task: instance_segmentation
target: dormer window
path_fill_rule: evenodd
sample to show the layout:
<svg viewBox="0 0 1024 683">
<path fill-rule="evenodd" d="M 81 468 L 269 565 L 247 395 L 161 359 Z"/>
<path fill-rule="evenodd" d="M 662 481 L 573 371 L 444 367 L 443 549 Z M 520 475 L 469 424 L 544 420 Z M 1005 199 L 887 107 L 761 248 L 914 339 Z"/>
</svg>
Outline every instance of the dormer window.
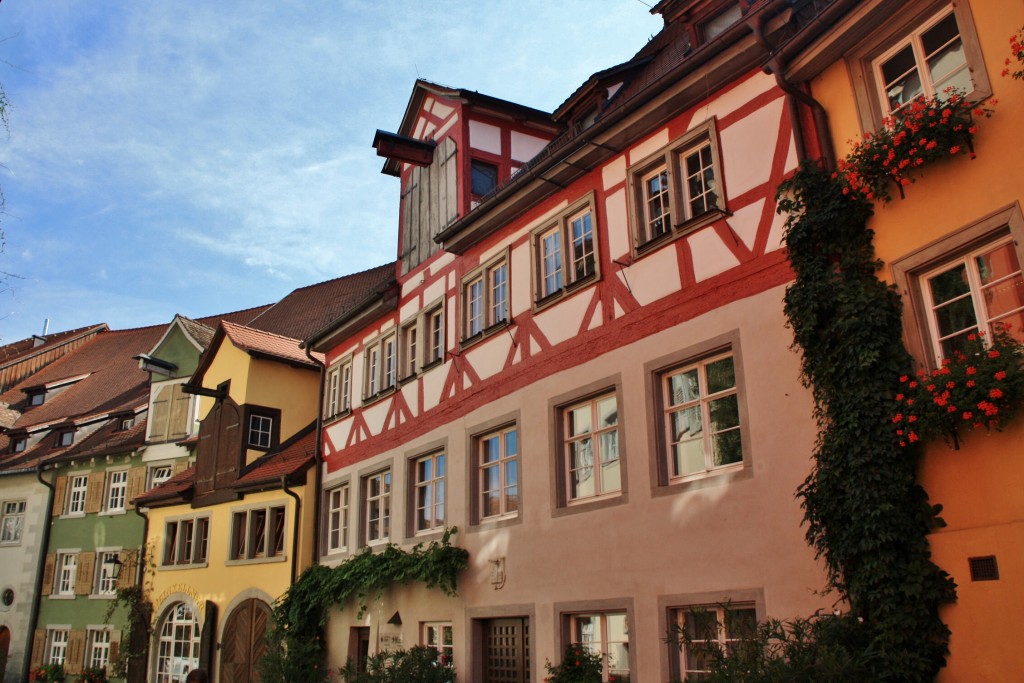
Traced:
<svg viewBox="0 0 1024 683">
<path fill-rule="evenodd" d="M 25 451 L 27 447 L 27 436 L 19 435 L 19 436 L 10 436 L 10 452 L 15 453 L 19 453 Z"/>
<path fill-rule="evenodd" d="M 276 409 L 254 406 L 248 406 L 246 423 L 247 427 L 247 433 L 246 444 L 247 448 L 259 450 L 268 450 L 278 444 L 278 440 L 280 417 L 280 411 Z"/>
<path fill-rule="evenodd" d="M 739 2 L 734 2 L 732 5 L 705 21 L 701 23 L 701 32 L 705 43 L 711 41 L 715 38 L 723 33 L 742 18 L 742 9 Z"/>
<path fill-rule="evenodd" d="M 479 197 L 486 195 L 497 187 L 498 183 L 498 166 L 475 158 L 471 163 L 471 191 L 474 196 Z"/>
<path fill-rule="evenodd" d="M 34 391 L 28 394 L 28 406 L 37 406 L 41 405 L 45 402 L 46 392 L 44 391 Z"/>
<path fill-rule="evenodd" d="M 74 429 L 63 429 L 58 431 L 57 431 L 55 439 L 55 447 L 58 448 L 66 447 L 72 445 L 74 441 Z"/>
<path fill-rule="evenodd" d="M 118 424 L 117 431 L 126 431 L 130 429 L 134 426 L 135 421 L 133 416 L 123 416 L 118 419 Z"/>
</svg>

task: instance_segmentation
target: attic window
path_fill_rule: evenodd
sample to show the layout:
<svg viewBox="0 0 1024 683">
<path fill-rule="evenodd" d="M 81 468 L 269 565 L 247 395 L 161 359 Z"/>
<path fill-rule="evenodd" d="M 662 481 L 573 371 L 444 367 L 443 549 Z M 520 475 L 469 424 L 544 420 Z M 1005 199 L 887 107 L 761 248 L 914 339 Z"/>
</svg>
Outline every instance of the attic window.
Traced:
<svg viewBox="0 0 1024 683">
<path fill-rule="evenodd" d="M 28 402 L 29 406 L 37 406 L 41 405 L 45 402 L 45 398 L 46 394 L 45 391 L 34 391 L 28 394 Z"/>
<path fill-rule="evenodd" d="M 498 167 L 494 164 L 479 160 L 473 160 L 471 163 L 471 191 L 474 196 L 484 196 L 493 190 L 498 185 Z"/>
<path fill-rule="evenodd" d="M 57 432 L 55 440 L 55 447 L 60 448 L 70 446 L 74 441 L 74 429 L 65 429 Z"/>
<path fill-rule="evenodd" d="M 123 416 L 118 419 L 118 424 L 117 431 L 126 431 L 130 429 L 134 426 L 134 416 Z"/>
<path fill-rule="evenodd" d="M 27 447 L 27 436 L 10 436 L 10 452 L 15 453 L 19 453 L 25 451 Z"/>
<path fill-rule="evenodd" d="M 710 42 L 742 18 L 742 9 L 739 3 L 735 2 L 729 7 L 701 23 L 701 31 L 703 35 L 704 42 Z"/>
</svg>

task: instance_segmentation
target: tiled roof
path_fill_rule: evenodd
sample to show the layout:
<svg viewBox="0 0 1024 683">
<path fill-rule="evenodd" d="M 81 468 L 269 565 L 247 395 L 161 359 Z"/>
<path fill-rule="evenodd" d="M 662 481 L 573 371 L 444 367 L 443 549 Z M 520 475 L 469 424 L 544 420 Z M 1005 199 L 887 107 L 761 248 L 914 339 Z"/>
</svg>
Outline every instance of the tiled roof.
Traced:
<svg viewBox="0 0 1024 683">
<path fill-rule="evenodd" d="M 28 356 L 45 351 L 75 337 L 94 331 L 107 330 L 107 324 L 101 323 L 71 330 L 56 333 L 48 334 L 41 338 L 45 340 L 42 344 L 36 346 L 37 337 L 31 337 L 4 345 L 0 347 L 0 367 Z"/>
<path fill-rule="evenodd" d="M 263 485 L 279 483 L 282 477 L 290 477 L 305 470 L 313 464 L 316 445 L 315 421 L 281 445 L 276 451 L 263 456 L 250 465 L 233 486 L 240 489 L 253 488 Z"/>
<path fill-rule="evenodd" d="M 208 327 L 215 329 L 221 321 L 226 321 L 238 324 L 247 324 L 254 318 L 271 308 L 273 304 L 267 304 L 234 312 L 202 317 L 191 319 Z"/>
<path fill-rule="evenodd" d="M 165 482 L 135 498 L 134 502 L 140 506 L 147 506 L 159 503 L 185 501 L 194 484 L 196 467 L 192 466 L 184 470 Z"/>
<path fill-rule="evenodd" d="M 265 311 L 245 324 L 249 327 L 300 340 L 306 339 L 345 313 L 380 293 L 395 277 L 395 263 L 389 263 L 381 266 L 295 290 Z"/>
<path fill-rule="evenodd" d="M 22 412 L 14 427 L 28 427 L 120 411 L 128 411 L 147 401 L 149 389 L 149 374 L 139 368 L 133 356 L 148 351 L 164 332 L 164 325 L 126 330 L 101 332 L 87 343 L 24 380 L 0 396 L 0 402 Z M 86 376 L 47 400 L 42 405 L 26 409 L 27 397 L 23 389 L 81 376 Z"/>
<path fill-rule="evenodd" d="M 85 457 L 110 454 L 122 453 L 141 447 L 145 443 L 147 423 L 144 416 L 136 416 L 134 425 L 126 430 L 119 430 L 120 419 L 113 419 L 81 442 L 65 449 L 63 453 L 50 459 L 49 462 L 60 462 Z"/>
<path fill-rule="evenodd" d="M 202 348 L 207 348 L 214 335 L 215 328 L 204 324 L 195 320 L 179 315 L 177 318 L 185 330 Z"/>
<path fill-rule="evenodd" d="M 299 339 L 290 338 L 223 321 L 222 326 L 225 335 L 238 347 L 246 352 L 267 355 L 283 360 L 313 367 L 317 367 L 299 346 L 301 342 Z"/>
</svg>

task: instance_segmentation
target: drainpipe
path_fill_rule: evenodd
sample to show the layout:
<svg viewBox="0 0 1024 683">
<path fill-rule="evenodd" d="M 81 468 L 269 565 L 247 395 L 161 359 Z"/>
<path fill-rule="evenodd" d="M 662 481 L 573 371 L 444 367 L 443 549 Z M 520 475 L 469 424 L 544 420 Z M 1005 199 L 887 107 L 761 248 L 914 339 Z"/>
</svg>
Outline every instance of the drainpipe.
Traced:
<svg viewBox="0 0 1024 683">
<path fill-rule="evenodd" d="M 309 347 L 303 342 L 302 347 L 307 357 L 320 368 L 320 383 L 316 417 L 316 436 L 314 450 L 314 498 L 313 502 L 314 508 L 312 531 L 313 550 L 312 563 L 318 563 L 320 555 L 320 535 L 322 496 L 321 492 L 323 475 L 322 434 L 326 364 L 322 363 L 313 356 Z"/>
<path fill-rule="evenodd" d="M 134 658 L 130 660 L 125 680 L 129 683 L 133 681 L 144 680 L 149 661 L 149 649 L 151 634 L 152 604 L 148 609 L 143 605 L 145 633 L 141 638 L 145 644 L 140 661 Z M 134 513 L 143 519 L 143 527 L 142 542 L 139 548 L 136 565 L 136 581 L 141 591 L 144 585 L 146 554 L 146 542 L 150 521 L 147 513 L 141 511 L 140 506 L 135 504 Z M 135 620 L 143 621 L 143 616 L 129 613 L 128 617 L 129 637 L 129 648 L 131 648 L 134 632 Z M 136 674 L 133 678 L 132 674 Z"/>
<path fill-rule="evenodd" d="M 43 470 L 42 463 L 36 467 L 37 480 L 48 489 L 46 515 L 41 543 L 42 551 L 39 556 L 35 581 L 35 596 L 30 609 L 28 636 L 27 642 L 29 646 L 25 651 L 25 655 L 22 663 L 21 680 L 26 681 L 30 680 L 31 658 L 35 632 L 38 625 L 39 612 L 42 599 L 43 578 L 52 522 L 52 512 L 55 487 L 52 483 L 45 481 L 42 476 Z"/>
<path fill-rule="evenodd" d="M 295 511 L 293 521 L 293 537 L 291 567 L 291 580 L 290 584 L 294 584 L 297 577 L 297 573 L 299 530 L 300 530 L 301 498 L 288 487 L 288 480 L 287 476 L 281 476 L 281 486 L 285 493 L 294 499 L 295 503 Z"/>
<path fill-rule="evenodd" d="M 150 520 L 147 513 L 141 511 L 140 506 L 136 505 L 134 511 L 136 515 L 140 516 L 143 520 L 143 533 L 142 535 L 143 541 L 140 547 L 137 559 L 136 576 L 137 583 L 141 586 L 144 578 L 144 568 L 146 557 L 146 539 L 148 536 L 148 532 Z"/>
</svg>

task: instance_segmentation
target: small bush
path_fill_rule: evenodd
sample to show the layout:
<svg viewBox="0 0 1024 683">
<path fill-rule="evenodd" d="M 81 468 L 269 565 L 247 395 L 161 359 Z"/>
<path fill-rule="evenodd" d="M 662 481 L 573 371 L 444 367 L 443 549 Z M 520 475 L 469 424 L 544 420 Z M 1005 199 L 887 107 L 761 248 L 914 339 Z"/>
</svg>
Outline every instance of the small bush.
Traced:
<svg viewBox="0 0 1024 683">
<path fill-rule="evenodd" d="M 385 651 L 368 657 L 366 671 L 359 673 L 354 670 L 354 663 L 350 660 L 338 671 L 345 683 L 454 683 L 456 675 L 453 665 L 440 657 L 437 648 L 418 645 L 407 650 Z"/>
<path fill-rule="evenodd" d="M 546 668 L 549 675 L 545 679 L 545 683 L 602 683 L 602 663 L 600 655 L 589 650 L 585 645 L 577 644 L 569 644 L 565 650 L 562 662 L 556 666 L 546 663 Z"/>
</svg>

